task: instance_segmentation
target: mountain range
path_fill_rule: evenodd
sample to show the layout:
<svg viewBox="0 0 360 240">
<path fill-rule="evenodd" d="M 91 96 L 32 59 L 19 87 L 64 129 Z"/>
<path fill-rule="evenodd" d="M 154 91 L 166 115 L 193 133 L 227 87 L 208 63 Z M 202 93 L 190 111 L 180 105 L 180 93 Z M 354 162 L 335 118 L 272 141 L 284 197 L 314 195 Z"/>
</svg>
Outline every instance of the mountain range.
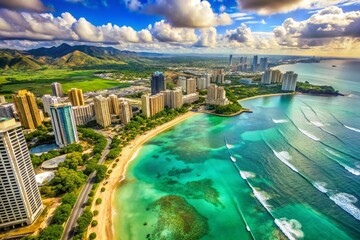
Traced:
<svg viewBox="0 0 360 240">
<path fill-rule="evenodd" d="M 27 70 L 34 70 L 46 67 L 62 68 L 63 67 L 75 67 L 88 66 L 112 64 L 114 65 L 119 64 L 125 64 L 130 61 L 136 61 L 146 56 L 150 56 L 146 52 L 145 54 L 128 51 L 124 51 L 111 47 L 102 47 L 83 45 L 72 46 L 64 43 L 56 47 L 31 49 L 26 51 L 24 50 L 0 49 L 0 69 Z"/>
</svg>

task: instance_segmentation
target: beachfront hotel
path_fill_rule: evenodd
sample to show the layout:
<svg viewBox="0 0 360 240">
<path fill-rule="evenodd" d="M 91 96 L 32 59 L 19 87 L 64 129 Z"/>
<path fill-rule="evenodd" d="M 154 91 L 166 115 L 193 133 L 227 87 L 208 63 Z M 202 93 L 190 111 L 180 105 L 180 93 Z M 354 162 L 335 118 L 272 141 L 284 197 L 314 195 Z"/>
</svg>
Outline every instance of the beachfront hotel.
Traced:
<svg viewBox="0 0 360 240">
<path fill-rule="evenodd" d="M 10 119 L 0 118 L 0 125 L 0 195 L 0 230 L 4 230 L 13 228 L 19 226 L 29 225 L 41 214 L 43 207 L 39 190 L 35 179 L 35 175 L 26 143 L 20 123 L 15 122 L 15 119 Z"/>
<path fill-rule="evenodd" d="M 94 103 L 89 103 L 82 106 L 73 106 L 73 111 L 76 125 L 79 126 L 84 125 L 90 122 L 91 121 L 95 120 L 95 110 Z"/>
<path fill-rule="evenodd" d="M 30 92 L 26 90 L 21 90 L 12 96 L 20 121 L 22 125 L 25 129 L 35 129 L 42 124 L 43 119 L 41 114 L 36 103 L 36 99 L 33 93 Z"/>
<path fill-rule="evenodd" d="M 69 103 L 64 103 L 60 104 L 55 104 L 50 106 L 50 111 L 51 121 L 55 137 L 56 143 L 60 148 L 64 147 L 72 143 L 75 143 L 79 141 L 78 136 L 75 119 L 71 104 Z"/>
<path fill-rule="evenodd" d="M 83 95 L 82 89 L 73 88 L 69 90 L 68 93 L 69 100 L 71 101 L 72 106 L 81 106 L 85 105 L 85 103 Z"/>
<path fill-rule="evenodd" d="M 110 113 L 115 115 L 120 116 L 121 112 L 120 106 L 120 102 L 117 96 L 113 94 L 111 94 L 110 96 L 109 94 Z"/>
<path fill-rule="evenodd" d="M 283 75 L 280 70 L 276 70 L 271 69 L 267 70 L 262 74 L 261 83 L 262 84 L 268 84 L 277 83 L 281 83 L 283 78 Z"/>
<path fill-rule="evenodd" d="M 166 90 L 161 92 L 164 96 L 164 105 L 169 108 L 172 109 L 174 109 L 182 107 L 183 103 L 183 98 L 182 89 L 183 88 L 179 87 L 174 90 Z"/>
<path fill-rule="evenodd" d="M 153 116 L 157 113 L 164 110 L 165 103 L 164 102 L 164 94 L 162 93 L 161 93 L 154 95 L 150 96 L 149 94 L 146 94 L 141 97 L 142 105 L 142 111 L 144 116 L 148 118 Z"/>
<path fill-rule="evenodd" d="M 61 97 L 63 97 L 63 92 L 61 84 L 57 82 L 55 82 L 51 84 L 52 94 L 52 96 Z"/>
<path fill-rule="evenodd" d="M 224 88 L 225 87 L 220 87 L 216 85 L 212 84 L 208 87 L 208 91 L 206 100 L 206 104 L 211 105 L 218 105 L 223 106 L 228 104 L 229 102 L 229 101 L 226 97 L 226 92 Z"/>
<path fill-rule="evenodd" d="M 295 91 L 296 87 L 297 80 L 298 76 L 298 74 L 297 74 L 292 71 L 287 71 L 283 76 L 282 91 Z"/>
<path fill-rule="evenodd" d="M 94 97 L 95 116 L 96 122 L 103 127 L 107 127 L 111 125 L 111 115 L 109 103 L 109 98 L 106 98 L 101 95 Z"/>
<path fill-rule="evenodd" d="M 120 118 L 122 123 L 124 124 L 128 124 L 133 116 L 132 109 L 132 108 L 128 101 L 120 101 Z"/>
</svg>

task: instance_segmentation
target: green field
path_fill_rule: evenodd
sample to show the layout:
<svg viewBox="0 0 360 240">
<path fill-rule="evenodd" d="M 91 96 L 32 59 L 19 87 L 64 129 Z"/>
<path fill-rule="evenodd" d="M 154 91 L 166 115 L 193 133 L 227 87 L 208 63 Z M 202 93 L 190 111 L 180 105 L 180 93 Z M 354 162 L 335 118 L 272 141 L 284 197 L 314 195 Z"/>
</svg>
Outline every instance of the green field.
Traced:
<svg viewBox="0 0 360 240">
<path fill-rule="evenodd" d="M 61 69 L 46 69 L 44 70 L 20 71 L 6 71 L 0 72 L 0 94 L 3 95 L 9 96 L 16 91 L 22 89 L 26 89 L 31 91 L 38 96 L 51 93 L 51 88 L 50 86 L 52 82 L 61 82 L 64 92 L 66 92 L 71 88 L 81 88 L 85 92 L 118 87 L 127 87 L 131 85 L 126 83 L 121 83 L 115 80 L 110 80 L 99 78 L 93 75 L 100 70 L 83 70 Z"/>
</svg>

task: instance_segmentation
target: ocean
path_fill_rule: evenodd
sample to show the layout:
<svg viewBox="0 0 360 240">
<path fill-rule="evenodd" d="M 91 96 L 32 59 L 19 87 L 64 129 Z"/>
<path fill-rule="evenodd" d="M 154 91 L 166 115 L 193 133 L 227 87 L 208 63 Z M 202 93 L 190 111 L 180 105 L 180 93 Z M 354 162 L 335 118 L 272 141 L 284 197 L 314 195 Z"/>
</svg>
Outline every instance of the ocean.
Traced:
<svg viewBox="0 0 360 240">
<path fill-rule="evenodd" d="M 116 239 L 334 239 L 360 239 L 360 61 L 352 60 L 336 60 L 310 64 L 287 65 L 276 67 L 284 71 L 292 70 L 299 74 L 299 81 L 308 81 L 315 84 L 324 84 L 333 86 L 347 96 L 327 97 L 304 95 L 267 97 L 254 99 L 242 102 L 243 107 L 252 109 L 253 113 L 228 118 L 201 114 L 195 115 L 149 141 L 140 150 L 128 169 L 125 182 L 116 190 L 114 227 Z"/>
</svg>

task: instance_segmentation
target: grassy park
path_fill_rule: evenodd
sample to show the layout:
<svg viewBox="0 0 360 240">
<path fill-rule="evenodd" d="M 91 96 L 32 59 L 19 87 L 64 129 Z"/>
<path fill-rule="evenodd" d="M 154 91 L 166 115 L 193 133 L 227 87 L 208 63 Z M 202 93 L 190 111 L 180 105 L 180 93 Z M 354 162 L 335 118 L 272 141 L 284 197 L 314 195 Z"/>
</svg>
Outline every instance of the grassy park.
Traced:
<svg viewBox="0 0 360 240">
<path fill-rule="evenodd" d="M 71 88 L 81 88 L 84 92 L 110 88 L 115 87 L 127 87 L 131 85 L 124 83 L 114 80 L 102 79 L 93 75 L 100 70 L 83 70 L 61 69 L 44 69 L 42 70 L 14 71 L 4 71 L 0 72 L 0 94 L 5 95 L 10 95 L 20 89 L 26 89 L 32 91 L 34 94 L 39 95 L 47 94 L 51 93 L 51 89 L 50 84 L 53 82 L 60 82 L 65 92 Z"/>
</svg>

